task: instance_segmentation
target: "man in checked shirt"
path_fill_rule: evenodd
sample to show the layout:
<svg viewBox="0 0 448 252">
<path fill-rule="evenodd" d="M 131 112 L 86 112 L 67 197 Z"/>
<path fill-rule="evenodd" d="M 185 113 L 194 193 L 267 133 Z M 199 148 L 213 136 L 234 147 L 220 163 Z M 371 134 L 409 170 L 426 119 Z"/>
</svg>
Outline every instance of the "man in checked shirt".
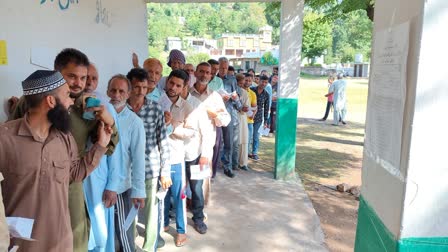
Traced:
<svg viewBox="0 0 448 252">
<path fill-rule="evenodd" d="M 171 168 L 169 162 L 169 153 L 168 140 L 165 123 L 165 118 L 160 106 L 157 103 L 146 98 L 148 86 L 148 76 L 146 71 L 140 68 L 134 68 L 126 75 L 131 83 L 131 88 L 130 96 L 128 100 L 128 104 L 132 109 L 143 121 L 146 134 L 145 164 L 146 190 L 147 197 L 145 201 L 146 202 L 144 210 L 146 222 L 143 250 L 148 251 L 156 251 L 159 231 L 158 221 L 162 204 L 156 197 L 159 181 L 162 188 L 167 189 L 171 186 Z"/>
</svg>

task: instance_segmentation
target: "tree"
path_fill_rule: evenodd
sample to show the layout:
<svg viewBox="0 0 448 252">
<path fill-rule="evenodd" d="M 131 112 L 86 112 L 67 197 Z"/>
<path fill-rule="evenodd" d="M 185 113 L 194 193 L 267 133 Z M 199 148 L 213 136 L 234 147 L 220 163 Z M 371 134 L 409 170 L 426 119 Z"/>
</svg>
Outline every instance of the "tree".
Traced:
<svg viewBox="0 0 448 252">
<path fill-rule="evenodd" d="M 261 61 L 262 64 L 267 65 L 278 65 L 278 63 L 279 63 L 277 58 L 275 58 L 271 52 L 268 52 L 264 53 L 260 61 Z"/>
<path fill-rule="evenodd" d="M 208 61 L 210 58 L 210 56 L 206 53 L 195 53 L 197 54 L 192 54 L 187 56 L 187 63 L 190 63 L 194 65 L 195 66 L 197 66 L 199 63 Z"/>
<path fill-rule="evenodd" d="M 316 11 L 323 12 L 325 15 L 322 17 L 328 21 L 333 21 L 337 19 L 342 18 L 346 15 L 354 11 L 363 10 L 370 20 L 373 21 L 374 13 L 374 0 L 305 0 L 305 5 L 306 7 Z M 264 3 L 265 7 L 264 13 L 268 24 L 273 27 L 273 40 L 278 43 L 280 31 L 281 2 L 271 2 L 267 3 Z"/>
<path fill-rule="evenodd" d="M 302 52 L 303 56 L 307 58 L 312 60 L 316 57 L 320 56 L 331 46 L 332 38 L 332 26 L 325 21 L 321 19 L 322 15 L 316 13 L 311 11 L 307 11 L 304 16 L 303 29 Z"/>
</svg>

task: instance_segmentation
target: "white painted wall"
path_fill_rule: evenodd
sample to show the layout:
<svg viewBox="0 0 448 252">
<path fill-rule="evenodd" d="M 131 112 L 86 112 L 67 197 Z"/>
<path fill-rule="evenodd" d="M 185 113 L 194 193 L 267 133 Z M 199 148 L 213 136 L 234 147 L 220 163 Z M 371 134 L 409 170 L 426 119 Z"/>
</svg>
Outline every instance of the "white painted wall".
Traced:
<svg viewBox="0 0 448 252">
<path fill-rule="evenodd" d="M 0 40 L 7 40 L 8 57 L 9 63 L 5 66 L 0 65 L 0 102 L 3 102 L 12 95 L 20 96 L 22 92 L 21 87 L 21 81 L 34 71 L 43 68 L 30 63 L 32 51 L 41 48 L 45 53 L 41 59 L 52 68 L 54 58 L 58 52 L 67 47 L 74 47 L 86 53 L 90 60 L 96 64 L 99 70 L 100 80 L 99 88 L 104 91 L 108 80 L 113 74 L 120 73 L 126 74 L 132 66 L 131 61 L 131 54 L 133 50 L 142 58 L 148 56 L 147 40 L 146 2 L 142 0 L 130 0 L 126 1 L 112 0 L 48 0 L 41 4 L 41 0 L 26 1 L 6 0 L 0 0 Z M 3 108 L 0 112 L 0 123 L 7 118 Z M 68 4 L 68 8 L 61 10 L 59 3 L 64 7 Z M 99 17 L 98 6 L 101 10 Z"/>
<path fill-rule="evenodd" d="M 414 113 L 414 108 L 415 92 L 417 84 L 417 75 L 419 63 L 420 43 L 424 0 L 417 0 L 413 1 L 403 0 L 377 0 L 375 3 L 375 17 L 373 39 L 375 39 L 375 33 L 410 20 L 409 50 L 407 63 L 406 86 L 407 91 L 406 98 L 402 129 L 401 160 L 399 169 L 406 179 L 408 171 L 408 161 L 411 138 L 412 121 Z M 376 162 L 364 154 L 362 176 L 362 192 L 363 196 L 381 219 L 388 229 L 392 232 L 396 239 L 400 238 L 403 222 L 402 222 L 405 197 L 405 192 L 407 188 L 407 184 L 389 173 Z M 371 85 L 369 88 L 369 99 L 372 92 L 374 87 Z M 368 113 L 373 108 L 368 106 Z M 373 73 L 374 62 L 372 62 L 372 71 Z M 366 138 L 370 137 L 367 130 Z M 365 125 L 370 125 L 368 120 Z"/>
<path fill-rule="evenodd" d="M 419 58 L 418 75 L 415 102 L 415 109 L 412 130 L 412 137 L 409 157 L 408 180 L 403 220 L 403 228 L 401 238 L 414 237 L 448 237 L 448 202 L 447 198 L 448 188 L 448 156 L 447 151 L 448 135 L 447 131 L 448 119 L 447 115 L 448 103 L 446 56 L 446 46 L 448 42 L 448 35 L 445 30 L 448 23 L 448 2 L 444 0 L 425 1 L 421 47 Z"/>
</svg>

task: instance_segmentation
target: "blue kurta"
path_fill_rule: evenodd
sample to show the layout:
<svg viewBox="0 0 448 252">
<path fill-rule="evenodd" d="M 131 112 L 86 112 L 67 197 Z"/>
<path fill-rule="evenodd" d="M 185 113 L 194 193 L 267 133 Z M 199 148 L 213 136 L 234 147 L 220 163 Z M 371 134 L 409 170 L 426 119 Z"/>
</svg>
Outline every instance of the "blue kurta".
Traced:
<svg viewBox="0 0 448 252">
<path fill-rule="evenodd" d="M 114 225 L 114 206 L 106 209 L 103 203 L 103 194 L 105 190 L 108 190 L 117 192 L 118 184 L 121 182 L 116 179 L 120 177 L 115 174 L 119 171 L 119 165 L 122 163 L 121 158 L 122 149 L 120 141 L 119 141 L 113 154 L 109 156 L 104 155 L 101 160 L 100 165 L 85 179 L 83 183 L 86 205 L 89 215 L 91 223 L 88 246 L 89 251 L 102 252 L 115 251 L 114 234 L 115 230 Z M 116 127 L 119 130 L 117 115 L 114 107 L 110 104 L 103 101 L 107 109 L 114 119 Z"/>
</svg>

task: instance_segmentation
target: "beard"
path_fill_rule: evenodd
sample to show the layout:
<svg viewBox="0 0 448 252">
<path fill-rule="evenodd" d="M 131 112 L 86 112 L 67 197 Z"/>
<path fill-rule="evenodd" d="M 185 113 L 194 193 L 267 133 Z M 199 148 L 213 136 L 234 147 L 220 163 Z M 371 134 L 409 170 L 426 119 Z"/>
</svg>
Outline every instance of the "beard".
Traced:
<svg viewBox="0 0 448 252">
<path fill-rule="evenodd" d="M 70 98 L 72 98 L 76 99 L 80 97 L 84 92 L 84 91 L 78 93 L 70 92 Z"/>
<path fill-rule="evenodd" d="M 202 85 L 206 85 L 211 81 L 206 79 L 208 78 L 202 77 L 204 78 L 197 78 L 196 81 L 198 84 Z"/>
<path fill-rule="evenodd" d="M 66 134 L 69 133 L 70 129 L 71 129 L 69 111 L 60 103 L 59 99 L 56 99 L 56 106 L 50 110 L 48 111 L 47 116 L 48 119 L 54 128 L 55 128 Z"/>
<path fill-rule="evenodd" d="M 127 103 L 127 101 L 125 100 L 123 101 L 116 103 L 118 102 L 110 102 L 116 110 L 120 109 L 126 105 Z"/>
</svg>

